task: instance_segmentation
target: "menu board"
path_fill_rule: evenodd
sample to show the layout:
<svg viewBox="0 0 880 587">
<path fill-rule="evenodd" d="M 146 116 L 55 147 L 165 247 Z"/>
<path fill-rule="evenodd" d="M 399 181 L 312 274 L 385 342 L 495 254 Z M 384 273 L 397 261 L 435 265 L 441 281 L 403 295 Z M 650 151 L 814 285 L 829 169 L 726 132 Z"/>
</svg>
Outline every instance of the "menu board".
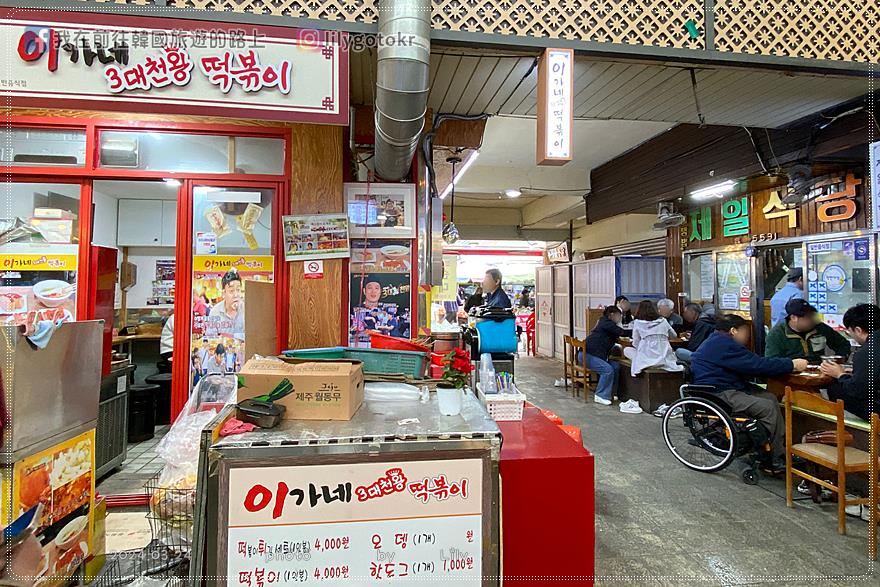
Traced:
<svg viewBox="0 0 880 587">
<path fill-rule="evenodd" d="M 223 542 L 227 585 L 347 583 L 358 584 L 380 580 L 423 583 L 449 580 L 458 585 L 481 585 L 482 563 L 482 459 L 462 459 L 321 465 L 229 468 L 227 512 Z"/>
</svg>

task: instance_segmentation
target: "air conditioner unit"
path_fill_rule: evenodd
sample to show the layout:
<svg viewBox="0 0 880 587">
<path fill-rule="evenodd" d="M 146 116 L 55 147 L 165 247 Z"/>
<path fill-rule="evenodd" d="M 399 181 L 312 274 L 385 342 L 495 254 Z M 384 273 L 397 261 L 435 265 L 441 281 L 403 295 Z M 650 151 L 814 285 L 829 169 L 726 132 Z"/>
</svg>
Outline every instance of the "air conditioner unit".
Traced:
<svg viewBox="0 0 880 587">
<path fill-rule="evenodd" d="M 116 139 L 102 140 L 100 148 L 100 162 L 103 167 L 137 168 L 139 163 L 139 145 L 138 141 L 135 137 L 134 139 Z"/>
</svg>

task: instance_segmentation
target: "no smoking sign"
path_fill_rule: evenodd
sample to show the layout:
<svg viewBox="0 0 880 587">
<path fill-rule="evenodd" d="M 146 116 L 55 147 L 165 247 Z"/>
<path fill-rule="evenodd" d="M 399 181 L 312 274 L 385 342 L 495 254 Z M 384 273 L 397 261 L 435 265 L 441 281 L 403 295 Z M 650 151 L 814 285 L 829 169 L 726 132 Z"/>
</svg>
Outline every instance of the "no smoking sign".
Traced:
<svg viewBox="0 0 880 587">
<path fill-rule="evenodd" d="M 305 279 L 322 279 L 324 274 L 323 261 L 319 260 L 304 261 L 304 275 Z"/>
</svg>

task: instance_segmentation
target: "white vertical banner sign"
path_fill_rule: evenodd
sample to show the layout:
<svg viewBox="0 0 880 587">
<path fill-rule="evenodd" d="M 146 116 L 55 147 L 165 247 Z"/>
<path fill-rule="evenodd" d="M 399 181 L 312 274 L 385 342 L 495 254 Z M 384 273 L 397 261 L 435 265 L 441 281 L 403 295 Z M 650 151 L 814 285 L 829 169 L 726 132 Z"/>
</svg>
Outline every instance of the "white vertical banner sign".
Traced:
<svg viewBox="0 0 880 587">
<path fill-rule="evenodd" d="M 573 50 L 548 48 L 544 52 L 539 64 L 538 102 L 536 164 L 541 165 L 563 165 L 572 159 L 573 97 L 573 73 L 574 57 Z"/>
<path fill-rule="evenodd" d="M 870 178 L 869 185 L 870 189 L 873 223 L 874 229 L 880 229 L 880 141 L 869 144 L 870 162 Z"/>
</svg>

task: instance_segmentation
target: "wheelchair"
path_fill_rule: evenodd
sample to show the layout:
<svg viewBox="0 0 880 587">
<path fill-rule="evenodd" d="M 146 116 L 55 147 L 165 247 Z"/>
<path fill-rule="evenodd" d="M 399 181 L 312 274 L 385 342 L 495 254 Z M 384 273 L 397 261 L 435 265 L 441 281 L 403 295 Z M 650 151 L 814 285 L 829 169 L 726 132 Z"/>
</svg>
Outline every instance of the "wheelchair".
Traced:
<svg viewBox="0 0 880 587">
<path fill-rule="evenodd" d="M 720 472 L 737 459 L 744 459 L 746 466 L 741 475 L 743 482 L 754 486 L 760 481 L 762 469 L 771 467 L 772 455 L 769 444 L 770 434 L 760 422 L 741 414 L 736 414 L 726 402 L 716 394 L 713 386 L 687 384 L 680 386 L 680 398 L 671 404 L 663 417 L 662 428 L 665 443 L 675 458 L 690 469 L 709 473 Z"/>
</svg>

